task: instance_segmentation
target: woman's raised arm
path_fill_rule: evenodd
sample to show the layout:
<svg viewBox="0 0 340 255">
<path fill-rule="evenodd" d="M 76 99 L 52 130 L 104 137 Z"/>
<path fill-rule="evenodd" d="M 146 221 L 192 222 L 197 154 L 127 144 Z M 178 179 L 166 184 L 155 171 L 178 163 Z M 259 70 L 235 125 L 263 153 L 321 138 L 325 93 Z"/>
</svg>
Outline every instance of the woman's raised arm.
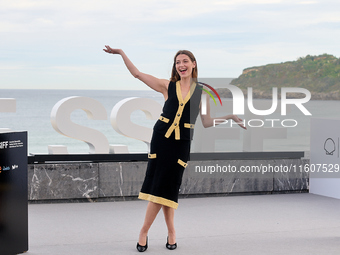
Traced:
<svg viewBox="0 0 340 255">
<path fill-rule="evenodd" d="M 127 68 L 134 77 L 137 78 L 143 82 L 148 86 L 154 90 L 163 94 L 164 98 L 167 99 L 167 90 L 169 82 L 169 80 L 163 79 L 159 79 L 151 75 L 140 72 L 131 61 L 127 56 L 122 49 L 114 49 L 107 45 L 106 44 L 104 51 L 108 53 L 121 55 L 125 64 Z"/>
</svg>

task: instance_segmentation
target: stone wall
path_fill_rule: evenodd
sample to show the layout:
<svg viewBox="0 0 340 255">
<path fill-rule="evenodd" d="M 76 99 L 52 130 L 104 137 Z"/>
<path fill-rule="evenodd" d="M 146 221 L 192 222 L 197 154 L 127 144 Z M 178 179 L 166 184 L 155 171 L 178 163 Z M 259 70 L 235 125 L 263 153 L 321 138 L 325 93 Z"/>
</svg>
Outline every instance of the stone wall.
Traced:
<svg viewBox="0 0 340 255">
<path fill-rule="evenodd" d="M 85 163 L 87 162 L 29 164 L 28 171 L 28 198 L 30 202 L 63 202 L 87 200 L 94 201 L 136 199 L 144 178 L 147 162 L 138 161 L 131 162 Z M 300 172 L 299 167 L 309 163 L 309 159 L 276 159 L 262 160 L 218 160 L 190 161 L 184 173 L 180 193 L 181 197 L 192 196 L 225 195 L 234 194 L 252 194 L 288 192 L 307 192 L 309 187 L 308 173 Z M 238 170 L 242 167 L 251 167 L 276 166 L 277 172 L 255 173 L 225 172 L 229 165 Z M 289 173 L 282 171 L 290 169 Z"/>
</svg>

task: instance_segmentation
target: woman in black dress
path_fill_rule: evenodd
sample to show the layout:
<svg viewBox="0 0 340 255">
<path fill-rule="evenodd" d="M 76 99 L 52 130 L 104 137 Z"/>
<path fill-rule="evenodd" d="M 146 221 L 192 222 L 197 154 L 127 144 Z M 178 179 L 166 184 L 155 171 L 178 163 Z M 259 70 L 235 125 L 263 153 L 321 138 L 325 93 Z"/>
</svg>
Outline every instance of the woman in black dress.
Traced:
<svg viewBox="0 0 340 255">
<path fill-rule="evenodd" d="M 197 83 L 197 65 L 195 57 L 190 51 L 184 50 L 178 51 L 175 56 L 170 81 L 165 79 L 159 79 L 150 75 L 140 72 L 133 64 L 121 49 L 114 49 L 106 45 L 104 51 L 108 53 L 121 55 L 126 66 L 132 75 L 137 78 L 156 91 L 163 94 L 165 101 L 162 113 L 155 125 L 150 147 L 149 160 L 143 185 L 138 198 L 149 201 L 146 212 L 144 223 L 139 235 L 139 240 L 137 244 L 137 250 L 142 252 L 148 248 L 147 239 L 148 230 L 162 207 L 168 231 L 166 247 L 171 250 L 176 249 L 177 246 L 174 223 L 174 211 L 178 205 L 178 195 L 183 173 L 190 153 L 190 144 L 193 134 L 194 125 L 199 112 L 201 100 L 202 86 Z M 204 127 L 208 127 L 213 126 L 213 118 L 210 117 L 209 110 L 209 105 L 207 102 L 207 114 L 200 116 Z M 242 120 L 235 115 L 228 115 L 217 119 L 232 119 L 243 128 Z"/>
</svg>

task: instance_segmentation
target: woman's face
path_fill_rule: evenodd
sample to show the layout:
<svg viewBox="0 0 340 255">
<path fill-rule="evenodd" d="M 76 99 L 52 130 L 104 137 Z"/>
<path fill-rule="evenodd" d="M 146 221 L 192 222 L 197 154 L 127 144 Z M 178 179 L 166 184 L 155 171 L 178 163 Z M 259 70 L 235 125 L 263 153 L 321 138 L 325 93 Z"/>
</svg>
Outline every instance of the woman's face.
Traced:
<svg viewBox="0 0 340 255">
<path fill-rule="evenodd" d="M 176 57 L 176 69 L 181 79 L 189 77 L 191 78 L 192 76 L 192 71 L 193 69 L 196 65 L 195 60 L 193 63 L 190 58 L 190 57 L 184 54 L 181 54 Z"/>
</svg>

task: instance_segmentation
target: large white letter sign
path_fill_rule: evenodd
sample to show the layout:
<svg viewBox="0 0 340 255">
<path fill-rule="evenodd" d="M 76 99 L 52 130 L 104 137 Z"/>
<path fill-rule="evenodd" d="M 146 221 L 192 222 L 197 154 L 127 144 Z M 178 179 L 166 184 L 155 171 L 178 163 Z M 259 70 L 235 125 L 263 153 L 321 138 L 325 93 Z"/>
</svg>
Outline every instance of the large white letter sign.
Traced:
<svg viewBox="0 0 340 255">
<path fill-rule="evenodd" d="M 54 129 L 61 134 L 66 136 L 72 138 L 86 142 L 89 146 L 90 150 L 90 153 L 104 154 L 109 152 L 109 143 L 106 137 L 100 132 L 96 130 L 79 125 L 72 122 L 70 118 L 71 114 L 74 110 L 81 109 L 85 111 L 89 119 L 98 120 L 107 120 L 107 114 L 106 110 L 101 103 L 96 100 L 91 98 L 75 96 L 71 97 L 65 98 L 56 103 L 52 110 L 51 115 L 51 122 Z"/>
<path fill-rule="evenodd" d="M 12 98 L 0 98 L 0 112 L 16 112 L 16 99 Z M 0 133 L 4 132 L 8 132 L 12 130 L 8 128 L 7 128 L 0 128 Z"/>
<path fill-rule="evenodd" d="M 110 118 L 112 127 L 119 133 L 125 136 L 140 140 L 144 142 L 149 146 L 151 139 L 152 133 L 152 129 L 141 126 L 133 123 L 130 118 L 131 113 L 137 110 L 142 110 L 145 114 L 148 119 L 158 119 L 160 115 L 162 107 L 159 103 L 151 99 L 143 98 L 132 97 L 121 100 L 117 103 L 112 110 Z"/>
<path fill-rule="evenodd" d="M 16 99 L 14 98 L 0 98 L 0 112 L 16 112 Z"/>
</svg>

